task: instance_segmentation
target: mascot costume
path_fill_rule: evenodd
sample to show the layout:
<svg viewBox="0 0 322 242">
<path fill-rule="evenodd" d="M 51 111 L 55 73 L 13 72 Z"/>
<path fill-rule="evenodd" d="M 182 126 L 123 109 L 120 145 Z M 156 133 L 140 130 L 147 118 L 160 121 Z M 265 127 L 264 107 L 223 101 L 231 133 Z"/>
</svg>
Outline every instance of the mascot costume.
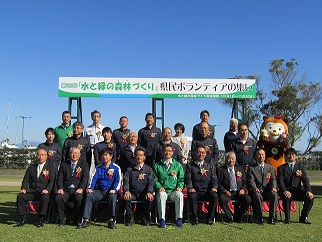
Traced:
<svg viewBox="0 0 322 242">
<path fill-rule="evenodd" d="M 261 125 L 260 136 L 258 143 L 258 147 L 264 149 L 266 154 L 266 159 L 265 163 L 272 165 L 274 168 L 276 174 L 277 172 L 277 167 L 285 163 L 284 154 L 289 145 L 288 136 L 288 124 L 289 120 L 282 117 L 282 116 L 271 117 L 263 116 L 264 123 Z"/>
</svg>

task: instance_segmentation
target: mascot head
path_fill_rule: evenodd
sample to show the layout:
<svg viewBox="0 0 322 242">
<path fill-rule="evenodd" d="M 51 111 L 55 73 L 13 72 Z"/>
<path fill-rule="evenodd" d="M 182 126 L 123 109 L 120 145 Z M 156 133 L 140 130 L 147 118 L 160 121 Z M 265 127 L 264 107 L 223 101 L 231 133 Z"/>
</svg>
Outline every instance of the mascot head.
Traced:
<svg viewBox="0 0 322 242">
<path fill-rule="evenodd" d="M 269 138 L 269 142 L 274 143 L 282 142 L 284 138 L 288 137 L 288 124 L 289 120 L 286 118 L 281 117 L 283 116 L 269 117 L 265 116 L 263 117 L 264 121 L 261 127 L 261 136 Z"/>
</svg>

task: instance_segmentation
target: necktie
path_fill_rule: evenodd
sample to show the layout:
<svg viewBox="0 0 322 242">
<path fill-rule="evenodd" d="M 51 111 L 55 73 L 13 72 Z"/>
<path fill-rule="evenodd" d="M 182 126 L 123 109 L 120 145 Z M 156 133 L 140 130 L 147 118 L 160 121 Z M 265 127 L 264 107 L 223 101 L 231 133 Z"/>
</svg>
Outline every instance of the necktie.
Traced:
<svg viewBox="0 0 322 242">
<path fill-rule="evenodd" d="M 42 167 L 39 165 L 38 164 L 37 171 L 37 175 L 38 181 L 41 173 Z"/>
<path fill-rule="evenodd" d="M 74 175 L 75 169 L 75 164 L 73 162 L 71 165 L 72 171 L 72 175 Z"/>
<path fill-rule="evenodd" d="M 229 168 L 230 172 L 229 171 L 230 183 L 230 190 L 233 191 L 237 191 L 237 186 L 236 179 L 234 175 L 233 168 Z"/>
<path fill-rule="evenodd" d="M 261 175 L 263 175 L 263 171 L 264 167 L 262 164 L 260 167 Z"/>
<path fill-rule="evenodd" d="M 290 164 L 290 168 L 293 174 L 293 168 L 294 168 L 293 164 Z"/>
</svg>

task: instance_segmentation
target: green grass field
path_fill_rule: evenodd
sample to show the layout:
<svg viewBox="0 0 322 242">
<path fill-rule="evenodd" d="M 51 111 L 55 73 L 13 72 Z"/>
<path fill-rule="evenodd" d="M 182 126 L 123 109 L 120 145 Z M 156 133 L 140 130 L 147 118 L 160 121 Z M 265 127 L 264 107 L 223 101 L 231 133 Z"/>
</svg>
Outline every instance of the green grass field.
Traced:
<svg viewBox="0 0 322 242">
<path fill-rule="evenodd" d="M 309 219 L 314 224 L 310 225 L 306 225 L 298 223 L 298 213 L 292 213 L 291 224 L 286 225 L 279 221 L 275 226 L 265 224 L 261 226 L 255 223 L 235 224 L 225 224 L 218 222 L 212 226 L 201 224 L 197 226 L 192 226 L 186 222 L 181 230 L 168 223 L 167 229 L 161 229 L 156 226 L 144 227 L 140 225 L 136 224 L 131 227 L 126 227 L 122 224 L 118 222 L 116 230 L 110 230 L 105 227 L 104 219 L 101 217 L 100 221 L 85 229 L 78 230 L 73 226 L 60 227 L 55 224 L 45 224 L 43 228 L 38 228 L 32 225 L 37 221 L 37 215 L 33 214 L 28 215 L 29 224 L 19 228 L 15 228 L 14 225 L 18 219 L 15 206 L 15 200 L 19 187 L 0 187 L 0 241 L 47 241 L 104 241 L 173 241 L 217 241 L 299 241 L 322 241 L 321 221 L 322 201 L 322 187 L 314 187 L 315 195 L 315 203 L 311 211 Z"/>
</svg>

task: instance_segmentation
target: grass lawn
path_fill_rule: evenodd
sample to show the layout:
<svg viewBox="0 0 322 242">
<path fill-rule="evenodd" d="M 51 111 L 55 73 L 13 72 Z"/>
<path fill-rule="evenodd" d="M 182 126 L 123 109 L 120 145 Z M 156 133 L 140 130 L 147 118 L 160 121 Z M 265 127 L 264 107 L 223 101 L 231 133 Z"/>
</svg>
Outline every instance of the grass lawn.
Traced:
<svg viewBox="0 0 322 242">
<path fill-rule="evenodd" d="M 14 225 L 18 219 L 15 206 L 15 200 L 19 187 L 0 187 L 0 241 L 41 241 L 43 240 L 47 242 L 52 241 L 130 241 L 203 241 L 260 241 L 322 241 L 321 221 L 320 217 L 322 212 L 322 187 L 315 187 L 316 194 L 315 203 L 311 211 L 309 219 L 314 224 L 310 225 L 300 224 L 297 222 L 298 218 L 298 213 L 291 213 L 291 225 L 286 225 L 279 221 L 275 226 L 265 224 L 261 226 L 255 223 L 235 224 L 223 224 L 219 222 L 212 226 L 200 224 L 197 226 L 192 226 L 186 222 L 180 230 L 169 224 L 167 229 L 161 229 L 156 226 L 145 227 L 136 224 L 131 227 L 127 227 L 119 223 L 116 230 L 110 230 L 106 228 L 103 220 L 92 225 L 89 228 L 78 230 L 73 226 L 60 227 L 55 224 L 46 224 L 41 228 L 37 228 L 31 224 L 37 221 L 37 216 L 33 214 L 28 215 L 29 224 L 19 228 L 15 228 Z"/>
</svg>

